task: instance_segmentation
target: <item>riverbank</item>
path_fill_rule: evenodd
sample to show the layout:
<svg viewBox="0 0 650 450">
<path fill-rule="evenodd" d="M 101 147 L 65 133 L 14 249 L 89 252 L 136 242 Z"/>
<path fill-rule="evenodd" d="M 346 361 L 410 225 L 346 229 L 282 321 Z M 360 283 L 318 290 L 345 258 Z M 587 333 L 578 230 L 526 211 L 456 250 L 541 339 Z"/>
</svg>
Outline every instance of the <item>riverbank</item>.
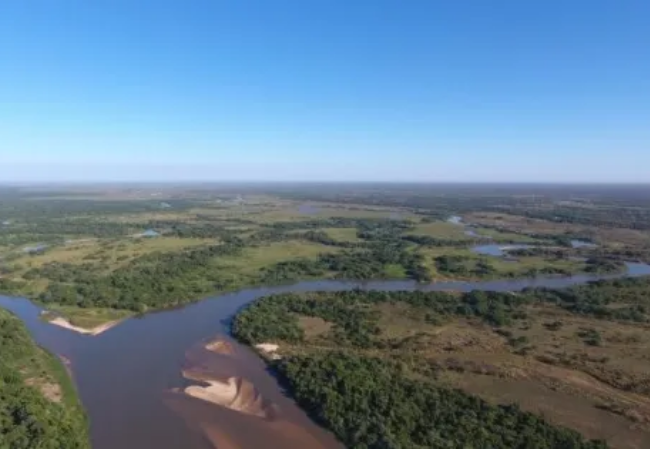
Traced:
<svg viewBox="0 0 650 450">
<path fill-rule="evenodd" d="M 187 445 L 206 446 L 194 441 L 196 434 L 171 418 L 153 422 L 140 413 L 142 407 L 159 408 L 161 395 L 171 386 L 178 386 L 179 363 L 190 346 L 198 343 L 205 352 L 206 337 L 227 333 L 233 317 L 253 300 L 273 294 L 292 292 L 335 291 L 379 290 L 389 292 L 409 290 L 423 294 L 435 291 L 469 292 L 475 290 L 500 292 L 519 291 L 532 287 L 563 288 L 601 279 L 623 277 L 617 274 L 609 277 L 580 275 L 571 277 L 473 282 L 452 282 L 424 285 L 411 281 L 375 281 L 365 282 L 322 280 L 259 288 L 246 289 L 195 302 L 179 309 L 151 312 L 94 339 L 76 336 L 40 319 L 41 307 L 24 299 L 0 297 L 0 305 L 10 309 L 22 318 L 39 342 L 55 353 L 63 353 L 73 361 L 75 377 L 83 388 L 80 392 L 83 402 L 96 426 L 92 444 L 99 447 L 122 448 L 137 442 L 144 447 L 163 447 L 173 442 L 180 448 Z M 222 373 L 224 361 L 215 360 L 213 368 L 226 379 L 234 374 L 244 373 L 243 378 L 251 381 L 262 396 L 277 403 L 285 394 L 257 357 L 239 359 L 250 352 L 232 343 L 228 346 L 213 342 L 215 351 L 206 351 L 215 357 L 232 359 L 226 353 L 234 351 L 237 355 L 234 362 L 238 368 L 233 372 Z M 246 439 L 252 429 L 256 429 L 258 417 L 232 412 L 227 417 L 237 425 L 228 427 L 231 437 Z M 195 399 L 182 409 L 184 424 L 185 416 L 212 422 L 213 405 L 182 393 L 182 398 Z M 451 346 L 466 342 L 481 344 L 483 338 L 495 334 L 479 328 L 473 338 L 442 334 Z M 284 360 L 292 356 L 292 344 L 269 336 L 252 342 L 280 345 L 278 351 Z M 650 265 L 628 264 L 628 276 L 650 275 Z M 318 340 L 328 328 L 327 324 L 312 322 L 310 330 Z M 566 338 L 574 339 L 582 325 L 566 326 Z M 152 385 L 151 372 L 174 374 L 171 378 L 160 377 Z M 272 314 L 266 317 L 269 324 L 288 323 Z M 388 310 L 389 316 L 398 321 L 405 319 L 397 310 Z M 402 322 L 401 330 L 417 330 L 411 321 Z M 310 422 L 301 421 L 302 425 L 313 433 L 320 433 Z M 481 346 L 472 349 L 472 354 L 491 355 Z M 296 408 L 294 403 L 282 404 L 283 414 Z M 413 350 L 404 351 L 397 349 L 395 355 L 396 361 L 400 354 L 409 355 Z M 612 424 L 624 419 L 610 418 L 611 413 L 603 412 Z M 510 339 L 500 336 L 501 346 L 509 345 Z M 616 363 L 618 354 L 623 352 L 612 353 L 612 364 Z M 529 330 L 545 329 L 541 322 Z M 607 343 L 601 347 L 587 347 L 596 350 L 608 349 Z M 106 403 L 106 393 L 110 393 L 113 402 Z M 534 392 L 517 387 L 513 392 Z M 419 313 L 413 316 L 425 320 L 427 315 Z M 516 327 L 512 341 L 522 332 Z M 102 426 L 108 419 L 113 421 L 111 426 Z M 283 442 L 290 442 L 290 436 L 282 436 Z M 421 345 L 414 339 L 415 350 Z M 544 391 L 551 399 L 555 394 Z M 427 342 L 421 348 L 432 348 Z M 335 348 L 344 349 L 343 345 L 337 344 Z M 472 373 L 459 366 L 467 375 Z M 491 362 L 489 367 L 499 365 Z M 300 414 L 292 412 L 292 417 Z"/>
<path fill-rule="evenodd" d="M 19 319 L 0 307 L 0 355 L 2 359 L 0 366 L 0 396 L 2 403 L 0 410 L 0 421 L 7 433 L 0 433 L 0 448 L 87 448 L 89 444 L 88 423 L 71 380 L 61 361 L 36 345 Z"/>
<path fill-rule="evenodd" d="M 112 328 L 120 323 L 122 321 L 114 321 L 108 322 L 98 326 L 91 328 L 86 328 L 73 325 L 70 321 L 62 317 L 58 317 L 53 319 L 48 320 L 49 323 L 78 333 L 83 334 L 94 336 L 98 335 Z"/>
<path fill-rule="evenodd" d="M 77 333 L 93 336 L 97 336 L 118 325 L 128 318 L 134 315 L 133 311 L 115 310 L 107 308 L 85 308 L 63 305 L 53 305 L 48 309 L 43 311 L 41 315 L 42 319 L 53 325 L 73 331 Z"/>
<path fill-rule="evenodd" d="M 624 270 L 605 273 L 578 272 L 574 274 L 560 273 L 529 273 L 524 276 L 509 274 L 500 278 L 496 276 L 486 276 L 479 279 L 468 277 L 446 277 L 426 283 L 420 283 L 407 279 L 384 280 L 380 279 L 359 280 L 319 279 L 314 277 L 299 281 L 289 281 L 267 285 L 253 284 L 239 286 L 231 290 L 216 292 L 214 296 L 223 296 L 234 295 L 238 292 L 269 289 L 283 289 L 294 285 L 309 284 L 319 285 L 321 283 L 346 286 L 345 290 L 360 287 L 371 289 L 380 289 L 388 282 L 402 289 L 437 290 L 459 290 L 464 291 L 470 289 L 501 290 L 520 290 L 527 286 L 547 286 L 557 288 L 596 280 L 650 275 L 650 264 L 634 262 L 624 262 Z M 105 308 L 82 308 L 74 306 L 53 304 L 50 310 L 41 310 L 41 318 L 53 325 L 83 334 L 96 336 L 118 325 L 124 321 L 136 315 L 134 311 Z M 149 310 L 147 314 L 174 310 L 178 306 L 172 306 Z M 204 302 L 205 298 L 181 306 L 185 307 Z M 38 305 L 45 306 L 44 304 L 35 300 L 29 300 Z M 509 287 L 501 287 L 505 282 Z"/>
<path fill-rule="evenodd" d="M 458 282 L 541 277 L 546 275 L 559 276 L 601 273 L 614 273 L 622 270 L 622 263 L 580 261 L 574 258 L 519 255 L 516 259 L 506 258 L 507 250 L 525 246 L 494 244 L 469 247 L 447 244 L 440 246 L 409 240 L 409 232 L 430 233 L 417 236 L 439 242 L 437 234 L 445 230 L 453 236 L 462 231 L 463 223 L 450 224 L 443 222 L 423 223 L 369 222 L 356 219 L 348 224 L 356 241 L 332 239 L 325 231 L 300 233 L 289 230 L 262 233 L 260 242 L 250 247 L 235 239 L 228 244 L 200 246 L 195 242 L 183 253 L 170 252 L 159 258 L 155 253 L 133 260 L 147 267 L 154 264 L 160 273 L 153 277 L 148 267 L 140 278 L 120 265 L 109 277 L 103 272 L 90 272 L 78 282 L 62 283 L 68 270 L 72 281 L 78 275 L 70 264 L 50 261 L 54 254 L 44 255 L 39 267 L 25 273 L 26 278 L 0 279 L 0 289 L 11 291 L 13 283 L 24 283 L 23 289 L 14 292 L 32 299 L 55 311 L 69 322 L 58 321 L 54 324 L 92 336 L 106 330 L 100 327 L 136 314 L 167 309 L 193 303 L 197 297 L 204 295 L 214 296 L 258 286 L 285 285 L 301 280 L 338 279 L 351 279 L 362 283 L 388 279 L 414 280 L 424 284 L 432 282 Z M 380 254 L 384 244 L 370 236 L 359 238 L 363 227 L 393 227 L 396 223 L 401 227 L 391 238 L 396 247 L 388 261 Z M 192 282 L 184 279 L 178 283 L 167 283 L 169 271 L 181 273 L 190 265 L 201 272 Z M 546 241 L 537 241 L 534 249 L 554 249 L 545 245 Z M 171 249 L 185 248 L 178 239 L 173 238 Z M 138 280 L 147 278 L 152 285 L 144 288 Z M 131 289 L 124 286 L 125 279 L 134 284 Z M 84 299 L 82 308 L 77 305 L 80 298 Z M 56 281 L 48 279 L 56 273 Z M 174 269 L 165 267 L 168 262 Z M 195 259 L 203 262 L 197 265 Z"/>
</svg>

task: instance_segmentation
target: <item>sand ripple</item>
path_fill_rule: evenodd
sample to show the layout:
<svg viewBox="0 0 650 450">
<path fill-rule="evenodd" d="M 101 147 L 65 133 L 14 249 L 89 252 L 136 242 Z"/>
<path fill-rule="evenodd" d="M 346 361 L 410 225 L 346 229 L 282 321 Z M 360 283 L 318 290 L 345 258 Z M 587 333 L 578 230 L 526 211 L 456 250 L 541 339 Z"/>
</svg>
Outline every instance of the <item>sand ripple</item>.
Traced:
<svg viewBox="0 0 650 450">
<path fill-rule="evenodd" d="M 236 377 L 230 377 L 226 381 L 208 380 L 199 380 L 208 383 L 207 387 L 195 385 L 185 388 L 184 392 L 189 396 L 213 403 L 243 413 L 265 418 L 269 416 L 263 400 L 253 384 L 244 379 Z M 192 374 L 185 371 L 182 373 L 186 378 L 195 379 Z"/>
</svg>

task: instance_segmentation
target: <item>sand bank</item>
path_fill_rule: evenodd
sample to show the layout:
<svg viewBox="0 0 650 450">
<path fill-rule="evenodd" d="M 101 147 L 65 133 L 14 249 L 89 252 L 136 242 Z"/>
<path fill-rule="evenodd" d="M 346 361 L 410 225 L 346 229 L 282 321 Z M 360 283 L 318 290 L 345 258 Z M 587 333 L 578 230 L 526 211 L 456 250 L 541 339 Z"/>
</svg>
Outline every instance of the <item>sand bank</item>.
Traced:
<svg viewBox="0 0 650 450">
<path fill-rule="evenodd" d="M 200 380 L 210 385 L 206 387 L 195 385 L 187 387 L 184 391 L 187 395 L 240 412 L 265 418 L 267 417 L 267 412 L 262 398 L 254 387 L 252 383 L 241 378 L 231 377 L 225 381 L 209 380 Z M 182 372 L 186 378 L 195 379 L 190 373 Z"/>
<path fill-rule="evenodd" d="M 205 349 L 212 352 L 219 354 L 228 355 L 233 355 L 235 351 L 233 346 L 231 343 L 219 338 L 209 342 L 205 345 Z"/>
<path fill-rule="evenodd" d="M 255 345 L 255 348 L 263 354 L 269 357 L 274 360 L 282 358 L 280 354 L 278 353 L 279 345 L 271 343 L 261 343 Z"/>
<path fill-rule="evenodd" d="M 100 334 L 115 326 L 121 322 L 121 320 L 112 321 L 92 328 L 85 328 L 73 325 L 66 318 L 58 317 L 53 319 L 49 320 L 49 323 L 54 325 L 74 331 L 83 334 L 91 335 L 95 336 Z"/>
</svg>

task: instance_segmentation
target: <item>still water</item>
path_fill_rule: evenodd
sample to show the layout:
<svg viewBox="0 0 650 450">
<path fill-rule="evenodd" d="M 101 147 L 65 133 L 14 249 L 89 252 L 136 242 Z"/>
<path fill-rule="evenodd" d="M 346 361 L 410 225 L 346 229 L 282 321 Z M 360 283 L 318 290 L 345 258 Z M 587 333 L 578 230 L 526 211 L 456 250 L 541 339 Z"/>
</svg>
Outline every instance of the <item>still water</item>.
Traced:
<svg viewBox="0 0 650 450">
<path fill-rule="evenodd" d="M 490 256 L 502 257 L 507 255 L 507 252 L 511 250 L 524 249 L 535 247 L 531 245 L 521 244 L 487 244 L 485 245 L 479 245 L 472 247 L 472 251 L 478 254 Z"/>
<path fill-rule="evenodd" d="M 93 446 L 101 448 L 194 448 L 210 446 L 302 448 L 339 446 L 333 436 L 316 425 L 284 394 L 259 357 L 246 347 L 239 345 L 228 336 L 228 323 L 239 309 L 256 298 L 274 293 L 322 290 L 376 289 L 387 290 L 473 290 L 514 291 L 537 286 L 558 288 L 598 279 L 621 277 L 617 275 L 602 277 L 584 275 L 560 278 L 546 278 L 477 282 L 450 282 L 419 285 L 410 281 L 376 281 L 363 283 L 339 281 L 313 281 L 284 286 L 249 289 L 204 300 L 182 308 L 152 313 L 128 320 L 98 336 L 84 336 L 39 320 L 40 308 L 25 299 L 0 297 L 0 305 L 14 312 L 24 321 L 38 343 L 53 352 L 68 358 L 81 399 L 91 419 L 91 437 Z M 209 374 L 209 379 L 222 380 L 232 377 L 247 387 L 248 402 L 264 412 L 262 416 L 236 411 L 189 397 L 175 391 L 190 384 L 198 384 L 183 377 L 182 371 Z M 230 356 L 205 351 L 204 343 L 216 335 L 221 335 L 232 350 Z M 650 265 L 627 263 L 629 276 L 650 275 Z"/>
</svg>

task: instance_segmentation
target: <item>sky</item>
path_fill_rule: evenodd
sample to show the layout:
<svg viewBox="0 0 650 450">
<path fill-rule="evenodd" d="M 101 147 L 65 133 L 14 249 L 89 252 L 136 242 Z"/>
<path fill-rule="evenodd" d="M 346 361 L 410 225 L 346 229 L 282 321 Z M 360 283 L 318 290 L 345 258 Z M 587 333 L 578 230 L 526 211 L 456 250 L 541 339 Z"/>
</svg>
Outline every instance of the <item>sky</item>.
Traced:
<svg viewBox="0 0 650 450">
<path fill-rule="evenodd" d="M 0 5 L 0 181 L 339 181 L 650 182 L 650 0 L 183 0 L 1 0 Z"/>
</svg>

